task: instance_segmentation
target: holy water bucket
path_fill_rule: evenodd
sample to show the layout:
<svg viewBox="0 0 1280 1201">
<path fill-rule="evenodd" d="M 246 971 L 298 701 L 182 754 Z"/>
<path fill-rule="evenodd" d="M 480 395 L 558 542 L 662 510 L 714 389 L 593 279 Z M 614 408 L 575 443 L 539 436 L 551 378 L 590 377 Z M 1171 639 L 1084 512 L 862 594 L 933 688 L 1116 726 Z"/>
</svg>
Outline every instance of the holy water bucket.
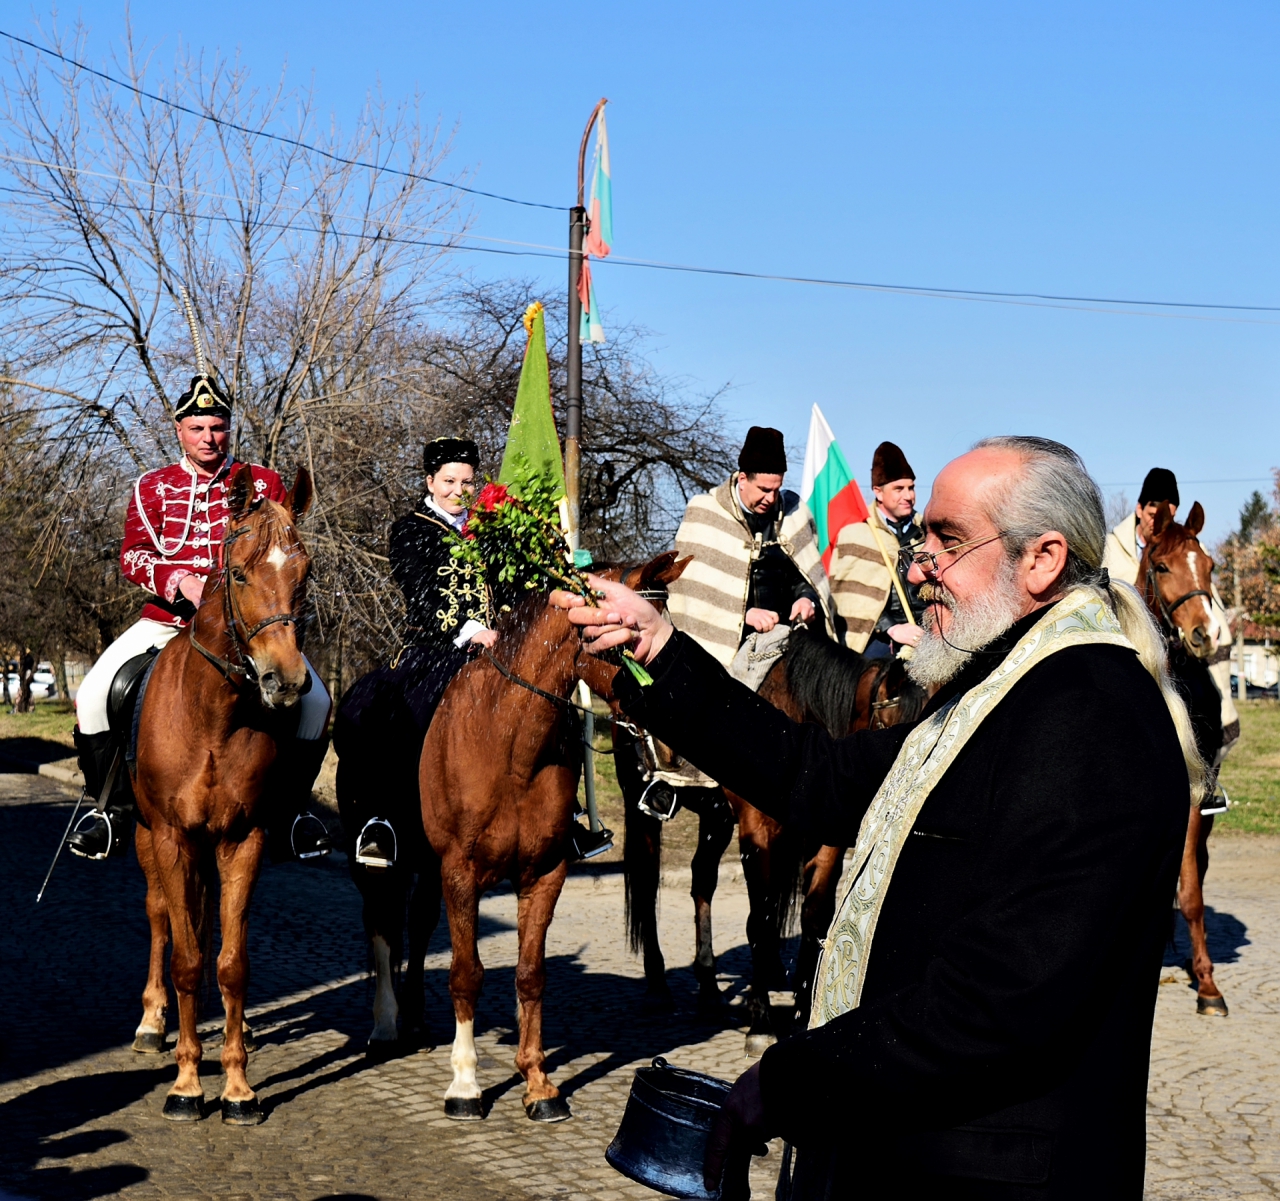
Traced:
<svg viewBox="0 0 1280 1201">
<path fill-rule="evenodd" d="M 637 1069 L 619 1131 L 605 1153 L 607 1162 L 622 1174 L 653 1189 L 680 1198 L 716 1201 L 720 1192 L 707 1192 L 703 1186 L 703 1162 L 712 1121 L 729 1094 L 731 1083 L 707 1075 L 673 1067 L 663 1057 L 655 1057 L 651 1066 Z"/>
</svg>

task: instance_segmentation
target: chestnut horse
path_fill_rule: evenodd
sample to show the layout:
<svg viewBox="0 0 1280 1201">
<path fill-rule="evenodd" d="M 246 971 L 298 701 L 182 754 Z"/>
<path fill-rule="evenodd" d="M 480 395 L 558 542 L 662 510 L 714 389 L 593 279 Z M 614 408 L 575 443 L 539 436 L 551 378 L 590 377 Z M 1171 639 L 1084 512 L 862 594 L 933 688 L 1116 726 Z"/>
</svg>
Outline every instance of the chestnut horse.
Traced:
<svg viewBox="0 0 1280 1201">
<path fill-rule="evenodd" d="M 211 925 L 210 898 L 216 875 L 219 882 L 222 943 L 216 970 L 226 1016 L 221 1062 L 226 1077 L 220 1103 L 224 1122 L 254 1125 L 264 1118 L 247 1080 L 243 1017 L 248 976 L 247 931 L 250 902 L 264 850 L 267 802 L 277 782 L 274 769 L 282 741 L 293 739 L 299 701 L 309 673 L 299 645 L 299 622 L 304 606 L 309 560 L 294 525 L 308 507 L 312 492 L 310 476 L 301 468 L 284 503 L 255 498 L 250 466 L 234 467 L 228 483 L 228 521 L 217 573 L 211 578 L 187 635 L 174 638 L 157 656 L 139 717 L 134 788 L 142 820 L 136 834 L 136 849 L 146 877 L 152 952 L 140 1033 L 164 1033 L 167 996 L 163 976 L 164 951 L 171 931 L 173 944 L 170 973 L 178 1000 L 180 1031 L 176 1047 L 177 1079 L 166 1098 L 163 1116 L 176 1121 L 199 1120 L 203 1115 L 197 1007 Z"/>
<path fill-rule="evenodd" d="M 1215 776 L 1223 743 L 1220 695 L 1207 667 L 1216 647 L 1219 621 L 1213 609 L 1212 577 L 1213 561 L 1197 540 L 1205 522 L 1202 506 L 1195 502 L 1184 525 L 1176 521 L 1167 502 L 1155 512 L 1152 539 L 1145 545 L 1139 567 L 1138 583 L 1149 608 L 1167 638 L 1170 672 L 1187 702 L 1200 753 Z M 1192 806 L 1178 885 L 1177 902 L 1188 927 L 1192 951 L 1191 969 L 1197 983 L 1197 1013 L 1227 1017 L 1228 1007 L 1214 980 L 1205 929 L 1203 883 L 1209 860 L 1207 842 L 1215 818 Z"/>
<path fill-rule="evenodd" d="M 518 897 L 518 962 L 516 975 L 520 1043 L 514 1063 L 526 1082 L 523 1104 L 531 1120 L 553 1122 L 571 1117 L 569 1107 L 543 1069 L 542 1010 L 545 981 L 545 938 L 567 871 L 566 853 L 583 757 L 581 722 L 568 700 L 579 679 L 600 697 L 611 700 L 616 666 L 584 652 L 578 632 L 563 611 L 533 597 L 499 626 L 499 640 L 491 653 L 466 665 L 447 687 L 427 733 L 419 769 L 423 822 L 429 843 L 441 863 L 441 879 L 453 949 L 449 981 L 456 1026 L 451 1058 L 454 1076 L 445 1096 L 445 1114 L 460 1121 L 483 1118 L 474 1037 L 475 1012 L 484 974 L 477 947 L 478 904 L 484 892 L 509 879 Z M 686 564 L 669 551 L 643 567 L 599 571 L 657 599 Z"/>
<path fill-rule="evenodd" d="M 732 792 L 718 789 L 679 789 L 680 802 L 700 815 L 699 842 L 693 861 L 692 893 L 695 911 L 695 977 L 699 986 L 699 1011 L 713 1017 L 722 1007 L 712 947 L 711 906 L 721 857 L 737 820 L 740 857 L 749 895 L 747 936 L 752 958 L 752 978 L 747 1000 L 747 1055 L 759 1055 L 775 1040 L 768 992 L 786 988 L 780 939 L 800 891 L 801 948 L 793 981 L 798 1014 L 807 1014 L 807 998 L 820 944 L 830 923 L 845 848 L 801 844 L 798 836 Z M 837 738 L 861 729 L 881 728 L 916 719 L 926 695 L 906 678 L 904 663 L 896 659 L 872 660 L 799 626 L 761 684 L 759 695 L 793 720 L 818 722 Z M 629 942 L 633 951 L 643 951 L 648 1000 L 665 1004 L 670 998 L 657 931 L 662 822 L 642 813 L 636 804 L 644 788 L 638 742 L 615 729 L 616 765 L 626 807 L 625 861 Z"/>
</svg>

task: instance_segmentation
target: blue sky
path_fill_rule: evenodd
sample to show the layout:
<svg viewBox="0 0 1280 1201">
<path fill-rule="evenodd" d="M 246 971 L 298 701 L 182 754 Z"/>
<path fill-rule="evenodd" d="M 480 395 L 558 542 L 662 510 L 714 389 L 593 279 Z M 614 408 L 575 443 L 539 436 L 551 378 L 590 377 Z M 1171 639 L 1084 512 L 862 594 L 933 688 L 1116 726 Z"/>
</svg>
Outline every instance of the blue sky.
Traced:
<svg viewBox="0 0 1280 1201">
<path fill-rule="evenodd" d="M 1248 304 L 1279 304 L 1280 8 L 1265 4 L 701 4 L 588 5 L 277 2 L 189 5 L 133 0 L 134 31 L 169 55 L 180 42 L 235 53 L 267 84 L 286 62 L 292 82 L 313 85 L 322 108 L 348 123 L 371 86 L 394 100 L 420 94 L 425 112 L 456 128 L 450 166 L 471 169 L 476 186 L 552 203 L 571 203 L 578 138 L 594 100 L 609 96 L 617 254 L 756 271 L 937 286 Z M 658 369 L 700 391 L 726 384 L 733 420 L 783 428 L 797 482 L 811 403 L 820 403 L 863 484 L 874 445 L 884 437 L 901 443 L 923 482 L 978 436 L 1007 432 L 1043 433 L 1074 445 L 1109 492 L 1135 492 L 1149 465 L 1172 467 L 1186 482 L 1182 500 L 1204 502 L 1211 535 L 1227 532 L 1243 499 L 1280 463 L 1280 407 L 1276 403 L 1280 312 L 1238 322 L 1064 311 L 646 271 L 604 263 L 595 275 L 606 326 L 633 323 L 651 332 L 650 355 Z M 481 201 L 472 208 L 474 233 L 560 245 L 566 215 Z M 560 261 L 467 255 L 477 275 L 519 273 L 560 291 L 566 273 Z M 76 9 L 91 29 L 89 56 L 99 60 L 122 29 L 124 6 L 95 0 Z"/>
</svg>

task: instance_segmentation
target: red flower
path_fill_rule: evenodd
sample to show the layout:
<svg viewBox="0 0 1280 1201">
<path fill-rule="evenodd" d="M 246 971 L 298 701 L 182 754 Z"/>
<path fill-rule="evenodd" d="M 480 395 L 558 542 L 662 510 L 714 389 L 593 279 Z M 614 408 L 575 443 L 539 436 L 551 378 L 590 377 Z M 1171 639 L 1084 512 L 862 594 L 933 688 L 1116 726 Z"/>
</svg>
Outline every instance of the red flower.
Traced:
<svg viewBox="0 0 1280 1201">
<path fill-rule="evenodd" d="M 490 482 L 483 487 L 478 496 L 474 508 L 484 512 L 491 512 L 510 500 L 506 485 Z"/>
</svg>

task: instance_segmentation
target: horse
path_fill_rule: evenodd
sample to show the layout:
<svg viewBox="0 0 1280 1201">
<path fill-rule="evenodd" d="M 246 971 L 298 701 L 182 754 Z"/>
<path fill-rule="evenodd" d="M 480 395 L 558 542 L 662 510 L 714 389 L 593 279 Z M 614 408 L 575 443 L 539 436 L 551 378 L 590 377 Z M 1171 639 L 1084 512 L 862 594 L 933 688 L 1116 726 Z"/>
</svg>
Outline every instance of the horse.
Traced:
<svg viewBox="0 0 1280 1201">
<path fill-rule="evenodd" d="M 545 982 L 545 938 L 567 871 L 567 850 L 582 760 L 582 727 L 569 696 L 581 679 L 595 694 L 611 702 L 613 676 L 623 667 L 584 652 L 577 629 L 562 611 L 534 595 L 499 624 L 496 648 L 463 667 L 445 690 L 423 743 L 419 777 L 423 829 L 438 863 L 452 946 L 449 986 L 456 1024 L 450 1059 L 454 1075 L 445 1095 L 445 1115 L 458 1121 L 483 1119 L 474 1036 L 475 1012 L 484 974 L 477 947 L 478 905 L 484 892 L 509 879 L 518 897 L 518 963 L 516 973 L 519 1033 L 516 1067 L 525 1080 L 524 1109 L 531 1120 L 556 1123 L 572 1116 L 568 1105 L 543 1068 L 542 1011 Z M 669 551 L 641 567 L 602 569 L 598 572 L 659 600 L 688 563 Z"/>
<path fill-rule="evenodd" d="M 1167 501 L 1154 514 L 1152 535 L 1140 558 L 1138 579 L 1145 602 L 1166 637 L 1170 672 L 1186 700 L 1200 753 L 1215 774 L 1223 742 L 1220 694 L 1207 666 L 1216 646 L 1219 620 L 1214 613 L 1212 585 L 1213 561 L 1198 540 L 1205 518 L 1200 502 L 1194 502 L 1184 525 L 1177 522 Z M 1228 1016 L 1228 1006 L 1214 979 L 1205 929 L 1203 884 L 1209 860 L 1207 843 L 1215 818 L 1192 805 L 1177 890 L 1177 904 L 1187 924 L 1192 948 L 1191 971 L 1197 983 L 1197 1013 L 1209 1016 Z"/>
<path fill-rule="evenodd" d="M 296 529 L 313 496 L 310 475 L 301 468 L 284 503 L 255 498 L 251 468 L 235 466 L 228 484 L 229 517 L 219 562 L 186 637 L 173 638 L 155 659 L 138 718 L 133 784 L 141 817 L 134 844 L 146 878 L 151 951 L 139 1033 L 164 1034 L 167 997 L 163 976 L 164 952 L 170 933 L 173 943 L 170 974 L 178 1000 L 180 1031 L 174 1054 L 179 1071 L 164 1103 L 163 1117 L 179 1122 L 203 1118 L 203 1092 L 199 1077 L 202 1048 L 197 1029 L 198 994 L 212 939 L 211 891 L 216 877 L 220 884 L 221 948 L 215 968 L 225 1010 L 221 1112 L 224 1123 L 255 1126 L 264 1116 L 246 1076 L 244 1005 L 249 973 L 247 938 L 249 906 L 263 855 L 269 798 L 283 780 L 308 670 L 298 642 L 310 562 Z"/>
<path fill-rule="evenodd" d="M 752 976 L 747 997 L 747 1055 L 758 1056 L 776 1039 L 768 992 L 785 988 L 780 942 L 799 896 L 801 947 L 793 979 L 797 1019 L 807 1012 L 807 999 L 820 945 L 831 919 L 844 848 L 802 844 L 799 836 L 727 789 L 677 789 L 680 800 L 700 814 L 699 843 L 693 859 L 692 893 L 695 910 L 695 962 L 699 1012 L 713 1018 L 723 1009 L 712 948 L 711 905 L 717 881 L 719 861 L 738 822 L 740 856 L 749 896 L 747 934 L 752 960 Z M 871 659 L 798 626 L 761 684 L 759 695 L 793 720 L 819 722 L 836 738 L 866 728 L 881 728 L 917 719 L 927 698 L 923 690 L 909 681 L 902 659 Z M 662 822 L 640 811 L 638 802 L 644 786 L 642 741 L 615 726 L 615 762 L 625 804 L 624 870 L 629 946 L 643 955 L 647 1004 L 664 1006 L 670 997 L 657 930 Z"/>
</svg>

